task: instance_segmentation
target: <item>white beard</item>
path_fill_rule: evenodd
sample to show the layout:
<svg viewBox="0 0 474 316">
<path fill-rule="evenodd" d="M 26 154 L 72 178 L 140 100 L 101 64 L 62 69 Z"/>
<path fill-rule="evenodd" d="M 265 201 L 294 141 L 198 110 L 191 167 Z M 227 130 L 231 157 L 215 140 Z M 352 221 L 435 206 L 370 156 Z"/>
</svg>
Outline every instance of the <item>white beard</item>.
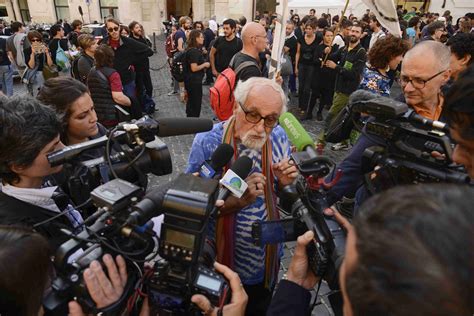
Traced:
<svg viewBox="0 0 474 316">
<path fill-rule="evenodd" d="M 245 146 L 250 149 L 260 150 L 263 146 L 265 143 L 267 139 L 267 135 L 264 131 L 262 134 L 256 134 L 255 132 L 249 131 L 242 137 L 242 144 Z M 261 137 L 258 139 L 254 138 L 251 136 L 256 136 Z"/>
</svg>

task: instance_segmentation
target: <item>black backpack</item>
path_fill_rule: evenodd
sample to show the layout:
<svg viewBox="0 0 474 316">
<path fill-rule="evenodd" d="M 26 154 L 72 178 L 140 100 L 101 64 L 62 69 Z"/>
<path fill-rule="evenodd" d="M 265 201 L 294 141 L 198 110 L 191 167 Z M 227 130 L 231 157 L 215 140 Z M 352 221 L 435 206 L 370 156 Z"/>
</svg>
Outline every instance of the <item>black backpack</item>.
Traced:
<svg viewBox="0 0 474 316">
<path fill-rule="evenodd" d="M 181 51 L 183 52 L 176 52 L 173 56 L 173 58 L 171 68 L 171 73 L 174 79 L 179 82 L 184 82 L 184 77 L 186 58 L 186 51 Z"/>
</svg>

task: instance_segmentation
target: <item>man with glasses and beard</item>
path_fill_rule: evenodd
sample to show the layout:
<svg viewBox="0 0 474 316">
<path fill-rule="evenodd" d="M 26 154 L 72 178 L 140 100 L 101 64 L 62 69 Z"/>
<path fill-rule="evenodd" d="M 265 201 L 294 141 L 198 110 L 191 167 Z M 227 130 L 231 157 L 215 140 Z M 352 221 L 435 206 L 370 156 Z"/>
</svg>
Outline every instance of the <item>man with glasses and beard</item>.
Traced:
<svg viewBox="0 0 474 316">
<path fill-rule="evenodd" d="M 135 79 L 136 65 L 140 63 L 144 59 L 153 55 L 153 50 L 145 44 L 120 35 L 120 22 L 112 17 L 106 20 L 106 27 L 108 36 L 103 39 L 101 43 L 110 46 L 114 51 L 115 55 L 113 68 L 117 70 L 120 75 L 123 86 L 123 92 L 129 97 L 135 97 Z"/>
<path fill-rule="evenodd" d="M 286 133 L 278 124 L 279 116 L 286 111 L 286 97 L 280 85 L 272 80 L 265 78 L 254 77 L 243 82 L 239 82 L 234 92 L 235 100 L 233 116 L 226 121 L 215 125 L 211 131 L 196 135 L 190 153 L 186 172 L 190 173 L 197 172 L 204 161 L 210 159 L 213 153 L 221 143 L 228 143 L 234 147 L 234 160 L 240 156 L 247 156 L 253 160 L 253 169 L 245 181 L 249 187 L 241 198 L 229 196 L 220 210 L 217 220 L 210 223 L 209 238 L 216 243 L 217 261 L 230 267 L 239 274 L 249 298 L 246 315 L 264 315 L 271 299 L 273 289 L 278 276 L 279 261 L 282 249 L 278 245 L 265 247 L 255 246 L 251 234 L 252 222 L 276 219 L 279 215 L 274 203 L 280 189 L 293 182 L 298 174 L 296 167 L 289 162 L 290 146 Z"/>
</svg>

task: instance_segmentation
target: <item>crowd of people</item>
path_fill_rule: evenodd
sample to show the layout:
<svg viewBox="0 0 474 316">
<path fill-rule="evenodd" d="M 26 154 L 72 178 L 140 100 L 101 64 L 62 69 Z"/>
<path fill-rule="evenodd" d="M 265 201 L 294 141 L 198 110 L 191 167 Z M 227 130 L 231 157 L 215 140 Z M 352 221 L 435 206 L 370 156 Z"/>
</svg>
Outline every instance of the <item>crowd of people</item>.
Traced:
<svg viewBox="0 0 474 316">
<path fill-rule="evenodd" d="M 389 35 L 369 9 L 362 18 L 320 15 L 313 9 L 300 20 L 299 14 L 292 14 L 285 26 L 286 38 L 281 60 L 281 71 L 274 80 L 268 78 L 275 22 L 275 14 L 257 12 L 254 21 L 226 19 L 219 25 L 214 16 L 208 21 L 194 21 L 188 16 L 172 19 L 171 32 L 165 46 L 172 74 L 179 61 L 183 77 L 173 76 L 171 96 L 179 96 L 186 104 L 186 117 L 200 117 L 204 86 L 211 86 L 233 69 L 236 81 L 230 118 L 213 124 L 212 130 L 195 135 L 185 172 L 196 175 L 222 143 L 231 145 L 235 153 L 225 170 L 242 155 L 252 160 L 251 172 L 244 180 L 248 187 L 241 197 L 232 195 L 216 204 L 219 212 L 210 220 L 207 244 L 215 250 L 215 269 L 226 277 L 232 290 L 232 298 L 228 304 L 216 307 L 202 294 L 189 299 L 206 315 L 309 315 L 311 291 L 321 280 L 309 267 L 306 247 L 317 238 L 311 230 L 298 238 L 293 257 L 284 277 L 279 281 L 282 244 L 256 245 L 252 233 L 253 223 L 278 220 L 288 188 L 302 177 L 292 155 L 294 149 L 284 128 L 278 124 L 280 117 L 290 109 L 304 120 L 312 120 L 315 107 L 317 121 L 324 121 L 324 128 L 313 147 L 323 153 L 328 131 L 356 90 L 366 90 L 375 96 L 392 97 L 392 84 L 398 84 L 403 92 L 399 98 L 421 117 L 419 121 L 438 120 L 449 124 L 449 152 L 429 152 L 436 160 L 447 160 L 472 179 L 474 175 L 474 16 L 469 12 L 454 25 L 449 11 L 442 15 L 413 11 L 399 12 L 401 36 Z M 95 148 L 83 151 L 68 165 L 51 166 L 46 155 L 65 147 L 97 139 L 122 122 L 153 112 L 153 88 L 148 59 L 153 53 L 140 23 L 135 21 L 126 26 L 110 16 L 105 21 L 102 40 L 81 32 L 82 22 L 76 20 L 69 26 L 59 22 L 51 27 L 48 41 L 36 30 L 25 31 L 21 22 L 12 22 L 10 39 L 0 41 L 5 53 L 0 68 L 3 72 L 0 108 L 0 315 L 37 315 L 40 311 L 43 297 L 51 288 L 51 257 L 60 245 L 85 229 L 85 222 L 95 211 L 91 205 L 84 207 L 91 191 L 106 180 L 81 187 L 82 196 L 73 195 L 70 179 L 83 179 L 84 166 L 80 162 L 119 152 L 120 148 Z M 333 150 L 351 150 L 334 170 L 343 171 L 327 175 L 326 183 L 337 180 L 325 190 L 325 216 L 337 220 L 346 235 L 344 257 L 338 271 L 340 293 L 343 315 L 472 315 L 474 311 L 472 279 L 474 250 L 472 239 L 474 229 L 472 184 L 457 185 L 445 183 L 398 186 L 375 196 L 366 186 L 368 170 L 363 157 L 367 149 L 388 147 L 386 139 L 353 129 L 350 137 L 333 146 Z M 100 262 L 94 260 L 83 273 L 84 282 L 98 312 L 114 304 L 122 297 L 127 283 L 129 258 L 105 254 Z M 19 71 L 29 95 L 13 95 L 12 71 Z M 355 204 L 349 215 L 343 216 L 336 204 L 344 198 L 353 199 Z M 68 306 L 70 315 L 82 315 L 81 304 L 72 300 Z M 141 315 L 151 315 L 148 298 L 141 301 Z M 362 122 L 370 122 L 372 117 L 362 114 Z M 419 122 L 411 128 L 427 129 Z M 17 280 L 29 280 L 22 288 Z M 147 297 L 140 288 L 137 296 Z"/>
</svg>

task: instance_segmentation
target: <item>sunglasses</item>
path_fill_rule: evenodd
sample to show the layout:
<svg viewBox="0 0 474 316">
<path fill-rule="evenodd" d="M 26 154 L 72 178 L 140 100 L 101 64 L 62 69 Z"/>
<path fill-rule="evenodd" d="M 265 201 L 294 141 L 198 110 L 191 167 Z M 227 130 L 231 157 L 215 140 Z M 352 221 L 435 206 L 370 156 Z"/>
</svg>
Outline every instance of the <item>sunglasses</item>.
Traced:
<svg viewBox="0 0 474 316">
<path fill-rule="evenodd" d="M 111 33 L 115 31 L 116 33 L 119 29 L 119 27 L 114 27 L 112 28 L 107 28 L 107 30 L 110 34 Z"/>
<path fill-rule="evenodd" d="M 41 40 L 39 39 L 32 39 L 31 42 L 41 42 Z"/>
</svg>

